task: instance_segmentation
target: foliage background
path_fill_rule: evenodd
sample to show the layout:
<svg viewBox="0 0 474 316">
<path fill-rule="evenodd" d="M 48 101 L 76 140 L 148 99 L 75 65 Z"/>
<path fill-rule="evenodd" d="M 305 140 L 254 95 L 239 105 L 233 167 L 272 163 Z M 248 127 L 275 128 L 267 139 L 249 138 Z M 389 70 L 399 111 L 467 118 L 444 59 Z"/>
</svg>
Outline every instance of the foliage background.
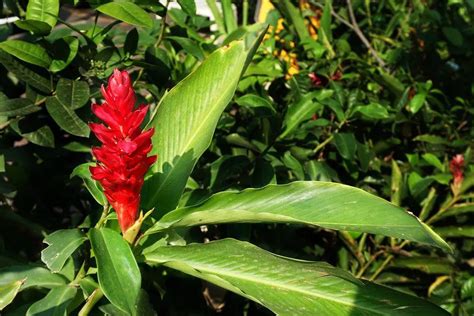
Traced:
<svg viewBox="0 0 474 316">
<path fill-rule="evenodd" d="M 316 1 L 274 1 L 276 9 L 270 12 L 266 20 L 270 28 L 252 63 L 242 78 L 235 97 L 222 116 L 210 147 L 199 161 L 180 205 L 189 205 L 201 201 L 215 192 L 303 180 L 335 181 L 357 186 L 406 208 L 427 222 L 455 248 L 454 255 L 447 255 L 438 250 L 389 238 L 301 226 L 240 224 L 201 227 L 187 231 L 187 237 L 199 242 L 230 237 L 248 240 L 277 254 L 311 260 L 322 260 L 350 271 L 356 275 L 425 297 L 456 315 L 474 314 L 474 254 L 472 138 L 473 67 L 474 1 L 333 1 L 332 14 L 327 4 Z M 0 61 L 2 69 L 0 102 L 2 175 L 0 189 L 2 196 L 0 252 L 0 266 L 39 261 L 44 235 L 61 228 L 86 227 L 100 216 L 101 208 L 90 196 L 79 177 L 69 177 L 76 165 L 91 161 L 90 148 L 95 142 L 84 123 L 92 120 L 88 98 L 99 98 L 99 88 L 115 67 L 130 70 L 142 101 L 156 106 L 163 94 L 193 70 L 208 55 L 218 47 L 225 45 L 252 22 L 255 4 L 248 1 L 235 1 L 237 20 L 225 12 L 218 26 L 195 13 L 190 1 L 181 1 L 181 8 L 169 9 L 150 1 L 135 1 L 143 9 L 167 19 L 165 27 L 158 19 L 127 21 L 118 25 L 112 17 L 94 10 L 101 2 L 86 1 L 77 3 L 61 3 L 60 20 L 50 22 L 57 27 L 46 37 L 42 28 L 15 24 L 0 26 Z M 158 279 L 155 273 L 144 271 L 147 289 L 153 306 L 163 314 L 213 314 L 220 310 L 227 314 L 266 314 L 265 309 L 230 293 L 220 291 L 199 280 L 172 273 Z M 464 154 L 464 185 L 455 193 L 448 162 L 456 154 Z M 2 17 L 17 16 L 25 18 L 28 2 L 4 1 Z M 14 38 L 36 44 L 21 50 L 32 54 L 13 53 L 8 44 Z M 25 295 L 9 312 L 33 299 Z M 75 16 L 90 16 L 88 22 Z"/>
</svg>

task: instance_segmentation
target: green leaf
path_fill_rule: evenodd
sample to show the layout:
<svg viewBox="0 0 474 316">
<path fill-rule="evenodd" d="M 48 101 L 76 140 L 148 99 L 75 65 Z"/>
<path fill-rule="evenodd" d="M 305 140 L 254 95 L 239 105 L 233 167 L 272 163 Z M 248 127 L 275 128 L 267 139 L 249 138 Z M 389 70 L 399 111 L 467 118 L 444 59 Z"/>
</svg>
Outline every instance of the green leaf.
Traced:
<svg viewBox="0 0 474 316">
<path fill-rule="evenodd" d="M 419 135 L 414 138 L 415 141 L 419 141 L 424 142 L 431 144 L 438 145 L 444 145 L 448 144 L 448 141 L 444 138 L 436 135 L 424 134 L 423 135 Z"/>
<path fill-rule="evenodd" d="M 76 295 L 77 289 L 76 287 L 66 285 L 59 287 L 53 289 L 42 299 L 32 304 L 28 310 L 25 316 L 66 316 L 68 307 L 71 303 Z"/>
<path fill-rule="evenodd" d="M 185 246 L 173 246 L 159 247 L 143 256 L 148 264 L 161 264 L 216 284 L 265 306 L 278 315 L 317 315 L 321 314 L 334 315 L 386 315 L 390 314 L 411 315 L 421 312 L 431 315 L 447 315 L 444 310 L 435 305 L 412 296 L 370 283 L 357 281 L 346 272 L 321 262 L 311 262 L 291 259 L 275 255 L 246 242 L 229 239 L 225 239 L 204 244 L 193 244 Z"/>
<path fill-rule="evenodd" d="M 41 259 L 52 272 L 59 272 L 62 268 L 68 259 L 74 252 L 86 239 L 85 235 L 77 229 L 66 229 L 64 230 L 59 230 L 49 235 L 44 239 L 44 243 L 48 244 L 48 247 L 41 252 Z"/>
<path fill-rule="evenodd" d="M 30 132 L 22 132 L 19 126 L 19 121 L 17 120 L 10 124 L 13 130 L 26 139 L 32 143 L 41 146 L 47 147 L 54 148 L 54 135 L 52 131 L 49 126 L 43 126 L 34 131 Z"/>
<path fill-rule="evenodd" d="M 137 300 L 140 291 L 141 281 L 141 274 L 135 259 L 128 243 L 124 240 L 120 234 L 108 228 L 97 229 L 93 228 L 89 233 L 93 251 L 96 257 L 99 283 L 104 294 L 114 305 L 122 310 L 136 316 Z"/>
<path fill-rule="evenodd" d="M 79 40 L 73 36 L 69 36 L 60 39 L 55 42 L 53 46 L 53 52 L 52 50 L 53 58 L 49 70 L 53 72 L 58 72 L 64 69 L 73 61 L 77 54 L 79 47 Z"/>
<path fill-rule="evenodd" d="M 46 108 L 48 112 L 54 120 L 58 125 L 60 127 L 67 132 L 73 135 L 84 137 L 89 137 L 90 131 L 88 125 L 77 116 L 73 109 L 59 100 L 58 97 L 48 97 L 46 101 Z"/>
<path fill-rule="evenodd" d="M 172 36 L 168 36 L 165 38 L 173 41 L 179 44 L 185 51 L 199 60 L 203 60 L 204 58 L 204 54 L 201 48 L 197 43 L 190 39 L 185 37 Z"/>
<path fill-rule="evenodd" d="M 51 63 L 51 59 L 45 49 L 39 45 L 19 40 L 7 40 L 7 41 L 0 43 L 0 48 L 19 59 L 24 61 L 44 68 L 48 68 Z"/>
<path fill-rule="evenodd" d="M 271 102 L 265 98 L 259 96 L 254 94 L 247 94 L 245 95 L 240 97 L 235 100 L 236 103 L 240 106 L 251 108 L 264 107 L 270 109 L 273 113 L 277 113 Z"/>
<path fill-rule="evenodd" d="M 410 101 L 408 105 L 409 108 L 411 112 L 415 114 L 416 113 L 422 108 L 425 103 L 427 95 L 427 93 L 425 92 L 423 93 L 419 93 L 414 96 Z"/>
<path fill-rule="evenodd" d="M 26 13 L 26 20 L 32 20 L 39 21 L 47 23 L 51 28 L 55 26 L 57 21 L 57 16 L 59 12 L 59 0 L 29 0 L 28 3 Z"/>
<path fill-rule="evenodd" d="M 131 55 L 137 50 L 139 39 L 139 34 L 136 28 L 134 28 L 128 32 L 124 43 L 124 52 L 130 56 Z"/>
<path fill-rule="evenodd" d="M 460 31 L 456 28 L 447 26 L 442 28 L 442 31 L 448 41 L 452 44 L 459 47 L 463 45 L 464 40 L 463 36 Z"/>
<path fill-rule="evenodd" d="M 13 301 L 19 291 L 20 288 L 24 281 L 22 280 L 17 280 L 19 281 L 15 281 L 5 284 L 0 284 L 0 311 L 2 310 Z"/>
<path fill-rule="evenodd" d="M 155 133 L 152 139 L 153 147 L 151 154 L 158 154 L 158 160 L 152 168 L 154 175 L 146 181 L 142 194 L 144 208 L 149 209 L 156 207 L 156 211 L 166 212 L 175 208 L 184 189 L 188 178 L 197 160 L 204 152 L 210 144 L 218 121 L 223 111 L 232 98 L 240 78 L 265 32 L 261 32 L 257 39 L 254 34 L 248 34 L 247 37 L 215 51 L 192 73 L 167 93 L 162 99 L 148 126 L 155 128 Z"/>
<path fill-rule="evenodd" d="M 446 238 L 474 238 L 474 226 L 447 226 L 445 227 L 437 227 L 435 230 L 438 234 Z"/>
<path fill-rule="evenodd" d="M 106 205 L 107 201 L 102 189 L 99 183 L 91 178 L 91 174 L 89 168 L 91 166 L 95 166 L 95 163 L 85 163 L 76 167 L 72 172 L 70 178 L 77 176 L 83 180 L 86 187 L 91 194 L 97 202 L 101 205 Z"/>
<path fill-rule="evenodd" d="M 397 268 L 402 268 L 418 270 L 428 274 L 450 274 L 454 272 L 454 267 L 452 263 L 447 259 L 430 257 L 422 256 L 424 257 L 417 256 L 413 257 L 401 257 L 394 260 L 391 266 Z"/>
<path fill-rule="evenodd" d="M 430 153 L 426 153 L 422 155 L 422 158 L 431 165 L 443 172 L 445 169 L 443 164 L 434 154 Z"/>
<path fill-rule="evenodd" d="M 233 31 L 237 29 L 237 23 L 232 4 L 232 0 L 221 0 L 221 4 L 223 15 L 225 25 L 227 34 L 229 34 L 233 32 Z"/>
<path fill-rule="evenodd" d="M 110 2 L 100 6 L 95 9 L 102 13 L 110 16 L 114 18 L 127 23 L 135 26 L 139 26 L 149 28 L 153 27 L 153 21 L 149 14 L 137 5 L 131 2 Z"/>
<path fill-rule="evenodd" d="M 39 106 L 35 105 L 34 101 L 24 98 L 17 98 L 15 99 L 6 99 L 0 100 L 0 116 L 13 117 L 18 116 L 22 116 L 36 112 L 41 109 Z"/>
<path fill-rule="evenodd" d="M 85 105 L 89 101 L 90 95 L 90 91 L 89 86 L 86 82 L 82 81 L 72 80 L 61 78 L 57 84 L 56 91 L 57 97 L 59 101 L 73 110 L 77 109 Z"/>
<path fill-rule="evenodd" d="M 333 94 L 333 90 L 322 90 L 315 93 L 310 93 L 302 97 L 297 103 L 292 105 L 289 107 L 285 116 L 283 124 L 285 128 L 281 135 L 277 138 L 282 139 L 293 132 L 303 121 L 310 119 L 312 115 L 323 107 L 321 103 L 317 101 L 321 101 L 329 97 Z M 315 102 L 314 98 L 318 99 Z"/>
<path fill-rule="evenodd" d="M 334 135 L 334 142 L 338 151 L 343 158 L 347 160 L 351 160 L 354 158 L 357 148 L 357 142 L 353 133 L 338 133 Z"/>
<path fill-rule="evenodd" d="M 320 226 L 325 228 L 379 234 L 415 241 L 435 246 L 450 251 L 450 247 L 436 234 L 427 226 L 421 222 L 412 214 L 407 212 L 403 209 L 360 189 L 340 184 L 324 182 L 303 181 L 295 182 L 285 185 L 270 185 L 261 189 L 247 189 L 240 192 L 224 192 L 216 194 L 203 203 L 198 205 L 177 209 L 165 215 L 151 228 L 145 233 L 148 234 L 172 227 L 239 222 L 271 222 L 305 224 Z"/>
<path fill-rule="evenodd" d="M 365 117 L 369 119 L 385 119 L 389 117 L 389 115 L 387 109 L 383 106 L 377 103 L 370 103 L 370 104 L 363 106 L 357 106 L 354 110 L 354 112 L 358 112 L 362 114 Z"/>
<path fill-rule="evenodd" d="M 185 12 L 190 16 L 195 16 L 196 14 L 196 7 L 195 0 L 179 0 L 177 1 L 183 10 Z"/>
<path fill-rule="evenodd" d="M 34 287 L 49 288 L 53 288 L 65 285 L 67 280 L 62 276 L 58 274 L 54 274 L 45 268 L 37 266 L 23 265 L 19 266 L 11 266 L 4 268 L 0 269 L 0 284 L 4 284 L 9 283 L 20 280 L 25 280 L 20 289 L 20 291 L 29 288 Z"/>
<path fill-rule="evenodd" d="M 5 67 L 9 71 L 16 75 L 19 79 L 24 81 L 28 84 L 42 92 L 46 93 L 50 93 L 52 90 L 52 84 L 50 80 L 42 76 L 31 70 L 16 60 L 10 55 L 1 50 L 0 51 L 0 61 Z"/>
<path fill-rule="evenodd" d="M 43 36 L 48 35 L 51 31 L 52 28 L 48 23 L 40 21 L 32 20 L 19 20 L 14 23 L 18 26 L 18 27 L 24 30 L 29 31 L 35 34 L 36 35 Z"/>
</svg>

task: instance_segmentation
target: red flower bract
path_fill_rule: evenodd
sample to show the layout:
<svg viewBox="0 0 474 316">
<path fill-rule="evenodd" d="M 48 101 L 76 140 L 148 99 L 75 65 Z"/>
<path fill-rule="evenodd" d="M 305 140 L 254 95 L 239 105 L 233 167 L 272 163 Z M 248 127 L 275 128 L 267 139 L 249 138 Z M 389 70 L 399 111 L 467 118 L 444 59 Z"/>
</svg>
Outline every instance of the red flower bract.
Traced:
<svg viewBox="0 0 474 316">
<path fill-rule="evenodd" d="M 459 154 L 458 154 L 453 157 L 451 161 L 450 160 L 449 168 L 453 176 L 454 182 L 453 180 L 454 185 L 459 185 L 463 182 L 464 176 L 463 172 L 464 166 L 464 159 L 463 155 Z"/>
<path fill-rule="evenodd" d="M 117 68 L 109 79 L 107 87 L 102 86 L 101 91 L 105 100 L 102 105 L 92 104 L 92 112 L 107 125 L 90 123 L 90 127 L 103 146 L 93 148 L 92 152 L 98 162 L 97 166 L 90 167 L 92 178 L 100 182 L 104 190 L 105 195 L 111 206 L 115 209 L 122 232 L 125 233 L 128 228 L 133 225 L 137 217 L 140 201 L 140 194 L 144 180 L 144 176 L 148 169 L 156 160 L 156 156 L 146 157 L 152 148 L 151 140 L 154 130 L 150 129 L 143 132 L 140 127 L 148 110 L 148 105 L 141 105 L 136 109 L 134 109 L 136 98 L 129 76 L 126 71 L 120 72 Z"/>
</svg>

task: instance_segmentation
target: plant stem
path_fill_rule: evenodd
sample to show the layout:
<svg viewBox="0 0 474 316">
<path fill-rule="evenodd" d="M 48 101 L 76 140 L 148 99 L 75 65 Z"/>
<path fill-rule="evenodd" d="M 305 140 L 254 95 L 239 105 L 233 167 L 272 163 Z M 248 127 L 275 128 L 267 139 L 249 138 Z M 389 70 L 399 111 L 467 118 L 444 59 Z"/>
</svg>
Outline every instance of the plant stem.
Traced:
<svg viewBox="0 0 474 316">
<path fill-rule="evenodd" d="M 327 138 L 321 143 L 313 150 L 313 154 L 315 155 L 328 144 L 333 140 L 334 136 L 332 135 Z"/>
<path fill-rule="evenodd" d="M 248 0 L 243 0 L 242 9 L 242 22 L 243 26 L 246 26 L 248 23 L 248 15 L 249 7 Z"/>
<path fill-rule="evenodd" d="M 369 280 L 370 281 L 374 281 L 377 277 L 385 268 L 391 261 L 394 257 L 393 255 L 389 255 L 382 264 L 371 277 Z"/>
<path fill-rule="evenodd" d="M 349 15 L 353 29 L 353 30 L 359 38 L 376 60 L 382 68 L 386 71 L 386 65 L 384 61 L 383 61 L 375 50 L 370 43 L 361 30 L 356 20 L 352 5 L 352 1 L 350 0 L 346 0 L 348 9 Z"/>
<path fill-rule="evenodd" d="M 93 308 L 98 301 L 102 298 L 104 294 L 100 288 L 97 288 L 87 299 L 86 303 L 81 309 L 78 314 L 80 316 L 87 316 Z"/>
<path fill-rule="evenodd" d="M 95 226 L 95 228 L 99 228 L 102 227 L 105 222 L 110 209 L 109 205 L 107 204 L 105 205 L 104 206 L 103 211 L 99 220 Z"/>
<path fill-rule="evenodd" d="M 166 9 L 165 13 L 161 20 L 160 31 L 159 36 L 156 43 L 155 42 L 155 47 L 159 47 L 164 37 L 166 28 L 166 21 L 168 9 L 169 4 L 170 0 L 167 0 L 166 5 L 165 4 Z"/>
</svg>

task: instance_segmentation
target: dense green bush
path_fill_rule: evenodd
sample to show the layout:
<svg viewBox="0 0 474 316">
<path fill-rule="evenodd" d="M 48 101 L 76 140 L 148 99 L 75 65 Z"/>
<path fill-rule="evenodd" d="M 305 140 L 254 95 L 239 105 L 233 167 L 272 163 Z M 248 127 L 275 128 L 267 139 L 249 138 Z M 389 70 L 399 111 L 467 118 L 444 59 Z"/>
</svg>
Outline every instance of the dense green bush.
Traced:
<svg viewBox="0 0 474 316">
<path fill-rule="evenodd" d="M 74 286 L 63 292 L 63 305 L 56 304 L 59 313 L 79 313 L 87 297 L 95 299 L 92 312 L 116 314 L 127 308 L 106 291 L 103 299 L 94 290 L 108 285 L 96 277 L 89 243 L 85 243 L 87 230 L 97 224 L 106 204 L 99 185 L 89 177 L 90 149 L 97 144 L 86 123 L 94 120 L 89 103 L 101 100 L 100 87 L 116 68 L 129 70 L 140 103 L 151 104 L 150 126 L 155 126 L 154 153 L 171 164 L 169 173 L 192 173 L 187 182 L 162 180 L 158 166 L 150 172 L 141 197 L 144 211 L 156 208 L 143 224 L 150 234 L 134 251 L 138 261 L 169 266 L 142 266 L 139 314 L 154 313 L 169 315 L 211 314 L 222 309 L 224 314 L 272 314 L 253 300 L 277 313 L 295 315 L 289 307 L 306 303 L 284 299 L 261 285 L 263 296 L 253 285 L 233 283 L 217 272 L 193 267 L 193 274 L 207 281 L 192 279 L 168 267 L 187 272 L 183 262 L 190 263 L 189 253 L 206 260 L 209 248 L 220 259 L 248 256 L 257 271 L 279 266 L 281 259 L 252 245 L 225 238 L 243 239 L 280 256 L 327 262 L 364 280 L 374 281 L 433 302 L 456 316 L 474 314 L 474 254 L 472 138 L 473 93 L 474 1 L 273 1 L 275 7 L 261 24 L 251 24 L 256 5 L 251 1 L 235 1 L 237 19 L 232 14 L 231 1 L 206 1 L 212 6 L 215 22 L 197 14 L 194 1 L 178 1 L 180 6 L 170 9 L 153 1 L 115 2 L 91 1 L 59 4 L 57 0 L 36 0 L 27 2 L 5 1 L 4 16 L 20 16 L 19 21 L 1 26 L 0 61 L 4 76 L 0 77 L 1 165 L 0 307 L 4 307 L 21 291 L 4 312 L 8 315 L 36 314 L 39 302 L 50 305 L 66 282 Z M 323 313 L 356 313 L 366 306 L 387 314 L 394 311 L 373 302 L 383 295 L 409 307 L 417 304 L 441 312 L 430 304 L 369 283 L 352 293 L 353 276 L 325 265 L 311 271 L 337 278 L 336 286 L 328 286 L 330 295 L 347 288 L 353 309 L 327 304 Z M 311 190 L 329 190 L 333 187 L 325 182 L 336 182 L 358 187 L 412 212 L 448 242 L 451 252 L 408 240 L 443 245 L 426 225 L 402 231 L 400 209 L 377 199 L 353 203 L 362 193 L 341 185 L 337 194 L 325 193 L 328 200 L 308 199 Z M 91 229 L 92 252 L 109 244 L 130 248 L 110 230 Z M 265 219 L 299 198 L 306 202 L 298 206 L 301 217 Z M 59 263 L 49 257 L 55 243 L 69 240 L 72 248 Z M 170 147 L 182 145 L 181 134 L 196 152 L 182 152 L 177 163 Z M 328 223 L 332 209 L 349 213 L 344 225 Z M 261 218 L 244 208 L 238 218 L 228 215 L 242 203 L 255 212 L 266 212 Z M 220 240 L 202 248 L 196 243 L 180 253 L 171 246 Z M 108 215 L 107 227 L 119 231 L 113 212 Z M 215 193 L 265 187 L 240 193 L 237 203 L 232 193 Z M 295 261 L 284 264 L 287 274 L 298 270 Z M 131 284 L 141 277 L 137 267 L 130 275 Z M 91 18 L 72 22 L 79 11 Z M 225 210 L 221 215 L 205 213 L 210 209 Z M 130 250 L 122 256 L 136 262 Z M 204 132 L 190 129 L 200 122 Z M 367 226 L 349 226 L 365 219 Z M 309 215 L 325 209 L 318 219 Z M 153 252 L 157 246 L 167 246 L 158 254 Z M 42 253 L 44 236 L 49 247 Z M 286 187 L 269 185 L 292 183 Z M 227 289 L 216 288 L 209 281 Z"/>
</svg>

